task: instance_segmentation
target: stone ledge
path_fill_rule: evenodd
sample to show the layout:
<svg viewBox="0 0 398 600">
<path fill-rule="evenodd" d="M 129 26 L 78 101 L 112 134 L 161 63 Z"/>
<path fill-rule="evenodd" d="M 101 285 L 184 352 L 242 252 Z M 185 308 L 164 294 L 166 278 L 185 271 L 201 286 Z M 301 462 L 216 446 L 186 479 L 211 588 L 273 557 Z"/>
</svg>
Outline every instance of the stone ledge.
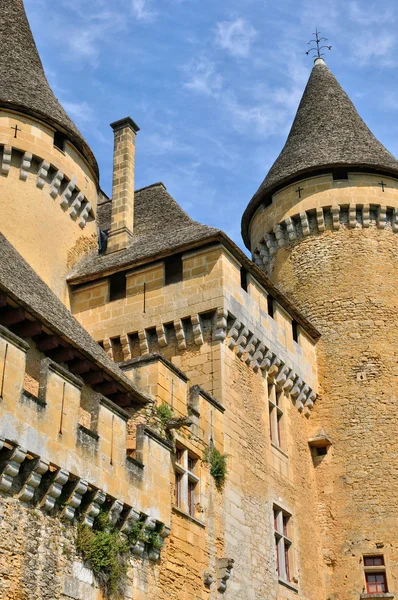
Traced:
<svg viewBox="0 0 398 600">
<path fill-rule="evenodd" d="M 161 436 L 158 432 L 151 428 L 146 425 L 137 425 L 137 438 L 140 434 L 145 435 L 158 443 L 163 446 L 168 450 L 174 452 L 174 447 L 172 443 L 166 439 Z"/>
<path fill-rule="evenodd" d="M 360 599 L 363 600 L 367 599 L 372 600 L 385 600 L 389 599 L 390 600 L 394 598 L 394 594 L 390 593 L 386 592 L 388 593 L 378 593 L 372 594 L 364 593 L 360 594 Z"/>
<path fill-rule="evenodd" d="M 281 578 L 278 578 L 278 583 L 283 586 L 291 590 L 296 593 L 300 592 L 298 586 L 295 585 L 290 582 L 285 580 Z"/>
<path fill-rule="evenodd" d="M 21 400 L 26 399 L 31 401 L 35 403 L 41 408 L 45 408 L 47 405 L 47 403 L 27 390 L 22 390 L 21 395 Z"/>
<path fill-rule="evenodd" d="M 133 464 L 134 465 L 141 469 L 145 469 L 145 465 L 141 462 L 132 456 L 127 454 L 126 457 L 126 461 Z"/>
<path fill-rule="evenodd" d="M 95 432 L 91 430 L 80 424 L 78 426 L 78 430 L 94 439 L 96 441 L 98 441 L 100 436 Z"/>
<path fill-rule="evenodd" d="M 206 524 L 198 519 L 190 515 L 178 507 L 176 506 L 172 506 L 172 511 L 177 514 L 196 524 L 202 528 L 206 528 Z"/>
<path fill-rule="evenodd" d="M 19 348 L 25 352 L 26 353 L 29 349 L 30 348 L 28 343 L 24 340 L 19 337 L 10 330 L 5 327 L 1 325 L 0 326 L 0 336 L 10 342 L 15 346 Z"/>
</svg>

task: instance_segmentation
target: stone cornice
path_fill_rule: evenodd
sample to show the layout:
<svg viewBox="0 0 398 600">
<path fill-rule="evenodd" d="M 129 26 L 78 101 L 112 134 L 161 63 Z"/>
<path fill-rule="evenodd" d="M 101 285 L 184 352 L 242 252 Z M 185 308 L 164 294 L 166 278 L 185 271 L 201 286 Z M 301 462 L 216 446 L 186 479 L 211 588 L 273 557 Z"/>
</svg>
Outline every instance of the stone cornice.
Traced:
<svg viewBox="0 0 398 600">
<path fill-rule="evenodd" d="M 12 163 L 12 159 L 16 158 L 19 165 L 19 179 L 24 182 L 31 177 L 36 177 L 36 187 L 41 190 L 45 190 L 52 200 L 59 200 L 60 207 L 64 212 L 68 212 L 71 219 L 77 222 L 83 230 L 88 221 L 93 221 L 95 217 L 92 206 L 90 202 L 76 184 L 76 177 L 72 175 L 71 180 L 56 166 L 40 157 L 33 154 L 8 145 L 0 145 L 0 172 L 3 177 L 8 177 L 11 168 L 16 168 Z"/>
<path fill-rule="evenodd" d="M 266 271 L 272 270 L 273 259 L 279 249 L 294 243 L 308 236 L 321 234 L 326 231 L 336 231 L 342 228 L 351 229 L 376 227 L 380 229 L 389 229 L 394 233 L 398 233 L 398 208 L 393 206 L 378 204 L 343 203 L 308 209 L 285 219 L 274 226 L 272 230 L 268 231 L 253 253 L 253 260 L 260 268 Z"/>
</svg>

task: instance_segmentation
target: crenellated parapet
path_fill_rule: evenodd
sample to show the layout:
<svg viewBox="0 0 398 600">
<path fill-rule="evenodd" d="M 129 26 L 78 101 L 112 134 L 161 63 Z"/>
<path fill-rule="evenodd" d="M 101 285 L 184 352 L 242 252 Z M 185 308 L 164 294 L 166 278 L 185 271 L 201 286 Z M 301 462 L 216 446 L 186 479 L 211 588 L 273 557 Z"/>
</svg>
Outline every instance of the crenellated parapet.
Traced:
<svg viewBox="0 0 398 600">
<path fill-rule="evenodd" d="M 127 537 L 134 526 L 140 525 L 140 538 L 132 542 L 131 551 L 133 555 L 141 558 L 145 556 L 152 560 L 158 560 L 165 538 L 170 535 L 170 528 L 163 523 L 110 495 L 104 489 L 98 489 L 96 485 L 72 471 L 55 464 L 45 457 L 38 456 L 16 442 L 0 437 L 0 493 L 3 497 L 12 496 L 28 506 L 35 506 L 45 513 L 57 516 L 63 521 L 72 523 L 79 521 L 91 528 L 101 511 L 105 512 L 107 521 L 111 527 L 118 529 L 122 535 Z M 155 549 L 150 542 L 154 533 L 158 535 Z"/>
<path fill-rule="evenodd" d="M 358 204 L 354 203 L 348 204 L 343 203 L 324 207 L 311 208 L 288 217 L 268 231 L 253 252 L 253 261 L 261 268 L 268 272 L 272 271 L 273 260 L 279 249 L 292 245 L 311 235 L 318 235 L 328 231 L 333 232 L 341 228 L 354 229 L 368 229 L 372 227 L 389 230 L 394 233 L 398 233 L 398 207 L 379 204 Z"/>
<path fill-rule="evenodd" d="M 59 207 L 74 221 L 83 229 L 89 221 L 93 221 L 95 216 L 92 204 L 87 197 L 85 192 L 77 186 L 77 178 L 74 174 L 69 177 L 65 174 L 62 168 L 35 154 L 20 149 L 16 146 L 6 145 L 0 146 L 0 170 L 3 177 L 8 177 L 11 169 L 19 170 L 19 180 L 25 182 L 30 178 L 34 180 L 37 188 L 44 191 L 54 201 L 59 203 Z"/>
<path fill-rule="evenodd" d="M 87 525 L 91 526 L 102 505 L 107 506 L 112 502 L 111 513 L 114 521 L 123 525 L 123 517 L 133 510 L 149 519 L 155 519 L 156 532 L 162 526 L 169 527 L 171 516 L 168 498 L 170 457 L 170 448 L 153 439 L 146 428 L 137 428 L 135 458 L 128 454 L 127 437 L 130 417 L 139 409 L 131 409 L 129 413 L 100 394 L 94 392 L 84 384 L 83 380 L 49 358 L 41 358 L 38 390 L 36 394 L 26 390 L 26 355 L 33 350 L 28 343 L 6 329 L 0 328 L 0 492 L 18 497 L 22 502 L 31 503 L 48 513 L 57 514 L 66 521 L 74 521 L 79 515 Z M 159 502 L 152 500 L 157 493 Z"/>
</svg>

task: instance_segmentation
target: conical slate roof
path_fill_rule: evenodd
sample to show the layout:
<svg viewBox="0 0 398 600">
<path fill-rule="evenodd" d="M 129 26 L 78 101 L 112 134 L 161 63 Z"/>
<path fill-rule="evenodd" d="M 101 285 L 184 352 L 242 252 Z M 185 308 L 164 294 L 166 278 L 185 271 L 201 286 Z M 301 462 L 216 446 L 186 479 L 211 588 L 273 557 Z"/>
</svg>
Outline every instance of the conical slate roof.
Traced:
<svg viewBox="0 0 398 600">
<path fill-rule="evenodd" d="M 398 162 L 394 157 L 375 137 L 361 118 L 351 101 L 325 63 L 323 59 L 316 59 L 287 140 L 283 149 L 245 211 L 242 220 L 242 234 L 246 245 L 250 247 L 248 229 L 252 216 L 260 204 L 264 202 L 278 189 L 303 175 L 334 167 L 353 168 L 360 166 L 398 177 Z"/>
<path fill-rule="evenodd" d="M 13 109 L 37 118 L 64 132 L 75 146 L 81 151 L 98 176 L 98 168 L 96 160 L 86 141 L 73 122 L 68 116 L 53 93 L 46 78 L 38 51 L 31 31 L 22 0 L 1 0 L 0 21 L 0 107 Z"/>
</svg>

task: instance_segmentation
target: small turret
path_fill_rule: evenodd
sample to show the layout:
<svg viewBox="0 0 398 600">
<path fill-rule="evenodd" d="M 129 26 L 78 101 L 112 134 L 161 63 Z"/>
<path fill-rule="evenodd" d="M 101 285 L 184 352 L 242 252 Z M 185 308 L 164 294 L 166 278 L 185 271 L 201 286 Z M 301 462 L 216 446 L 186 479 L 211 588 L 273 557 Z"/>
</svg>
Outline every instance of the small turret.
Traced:
<svg viewBox="0 0 398 600">
<path fill-rule="evenodd" d="M 359 115 L 355 107 L 322 58 L 317 58 L 284 147 L 246 209 L 242 219 L 242 233 L 246 246 L 250 249 L 250 243 L 248 230 L 251 219 L 260 205 L 268 206 L 272 201 L 272 197 L 276 192 L 290 183 L 321 173 L 330 173 L 339 168 L 353 171 L 362 170 L 387 174 L 398 177 L 398 161 L 376 138 Z"/>
<path fill-rule="evenodd" d="M 1 50 L 0 73 L 0 107 L 17 111 L 34 117 L 49 124 L 56 130 L 66 135 L 87 160 L 94 172 L 98 177 L 98 166 L 95 158 L 91 150 L 74 123 L 68 116 L 55 96 L 48 83 L 27 18 L 22 0 L 2 0 L 0 18 L 0 44 Z"/>
</svg>

